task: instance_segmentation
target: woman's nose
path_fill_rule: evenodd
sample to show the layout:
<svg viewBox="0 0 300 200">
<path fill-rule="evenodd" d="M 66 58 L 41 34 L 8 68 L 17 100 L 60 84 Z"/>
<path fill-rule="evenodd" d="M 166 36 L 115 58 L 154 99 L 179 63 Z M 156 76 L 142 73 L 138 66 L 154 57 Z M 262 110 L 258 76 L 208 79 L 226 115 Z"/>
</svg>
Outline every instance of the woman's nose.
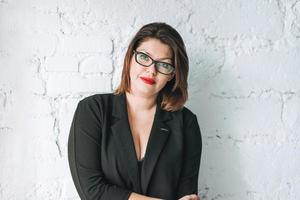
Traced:
<svg viewBox="0 0 300 200">
<path fill-rule="evenodd" d="M 156 75 L 157 71 L 155 65 L 155 63 L 153 63 L 153 64 L 148 67 L 147 66 L 147 71 L 153 74 L 154 75 Z"/>
</svg>

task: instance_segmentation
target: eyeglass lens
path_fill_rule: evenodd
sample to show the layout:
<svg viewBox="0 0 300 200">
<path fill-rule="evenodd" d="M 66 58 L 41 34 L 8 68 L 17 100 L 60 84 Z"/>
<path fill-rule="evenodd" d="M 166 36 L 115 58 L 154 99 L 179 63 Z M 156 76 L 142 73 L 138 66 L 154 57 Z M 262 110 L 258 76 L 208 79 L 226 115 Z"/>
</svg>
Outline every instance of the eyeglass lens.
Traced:
<svg viewBox="0 0 300 200">
<path fill-rule="evenodd" d="M 174 71 L 174 67 L 170 64 L 165 62 L 162 62 L 154 61 L 151 57 L 144 53 L 135 51 L 136 57 L 135 55 L 136 62 L 142 65 L 147 67 L 153 65 L 151 64 L 155 63 L 156 70 L 161 73 L 166 74 L 170 74 Z"/>
</svg>

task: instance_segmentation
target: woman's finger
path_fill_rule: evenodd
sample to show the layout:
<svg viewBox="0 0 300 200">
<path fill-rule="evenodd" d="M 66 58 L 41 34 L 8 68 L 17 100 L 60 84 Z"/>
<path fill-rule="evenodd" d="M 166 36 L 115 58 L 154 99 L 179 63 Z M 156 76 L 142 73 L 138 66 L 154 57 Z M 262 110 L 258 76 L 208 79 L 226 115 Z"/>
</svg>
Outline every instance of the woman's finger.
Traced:
<svg viewBox="0 0 300 200">
<path fill-rule="evenodd" d="M 187 195 L 179 199 L 180 200 L 200 200 L 200 198 L 195 194 L 189 194 L 191 195 Z"/>
</svg>

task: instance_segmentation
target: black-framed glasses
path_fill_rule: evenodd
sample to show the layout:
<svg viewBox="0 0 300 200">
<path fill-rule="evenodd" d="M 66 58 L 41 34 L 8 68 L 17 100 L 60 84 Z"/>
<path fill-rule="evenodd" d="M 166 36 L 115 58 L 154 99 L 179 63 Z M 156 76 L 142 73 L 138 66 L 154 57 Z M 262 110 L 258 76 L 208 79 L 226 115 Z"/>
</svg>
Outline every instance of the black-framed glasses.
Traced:
<svg viewBox="0 0 300 200">
<path fill-rule="evenodd" d="M 158 72 L 166 75 L 170 75 L 170 74 L 174 73 L 175 69 L 175 67 L 169 63 L 164 62 L 160 61 L 156 61 L 150 57 L 150 56 L 145 53 L 134 50 L 135 57 L 135 61 L 139 64 L 145 67 L 149 67 L 150 66 L 154 63 L 155 68 Z"/>
</svg>

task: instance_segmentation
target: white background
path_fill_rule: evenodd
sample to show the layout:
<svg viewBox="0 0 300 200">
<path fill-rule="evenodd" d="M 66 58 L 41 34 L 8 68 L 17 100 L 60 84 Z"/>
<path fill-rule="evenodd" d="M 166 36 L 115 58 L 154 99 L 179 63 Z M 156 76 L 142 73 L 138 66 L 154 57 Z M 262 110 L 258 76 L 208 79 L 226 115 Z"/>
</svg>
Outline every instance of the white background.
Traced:
<svg viewBox="0 0 300 200">
<path fill-rule="evenodd" d="M 0 0 L 0 199 L 7 200 L 79 199 L 70 175 L 67 157 L 67 140 L 71 121 L 77 104 L 80 99 L 93 94 L 113 91 L 119 83 L 123 60 L 126 48 L 130 40 L 139 28 L 146 23 L 157 21 L 166 22 L 177 29 L 185 41 L 190 61 L 189 98 L 187 105 L 197 115 L 203 138 L 203 151 L 199 179 L 199 193 L 203 200 L 293 200 L 300 199 L 300 63 L 300 1 L 292 0 L 231 0 L 141 1 L 125 0 L 121 1 L 101 0 L 36 0 L 26 1 Z"/>
</svg>

